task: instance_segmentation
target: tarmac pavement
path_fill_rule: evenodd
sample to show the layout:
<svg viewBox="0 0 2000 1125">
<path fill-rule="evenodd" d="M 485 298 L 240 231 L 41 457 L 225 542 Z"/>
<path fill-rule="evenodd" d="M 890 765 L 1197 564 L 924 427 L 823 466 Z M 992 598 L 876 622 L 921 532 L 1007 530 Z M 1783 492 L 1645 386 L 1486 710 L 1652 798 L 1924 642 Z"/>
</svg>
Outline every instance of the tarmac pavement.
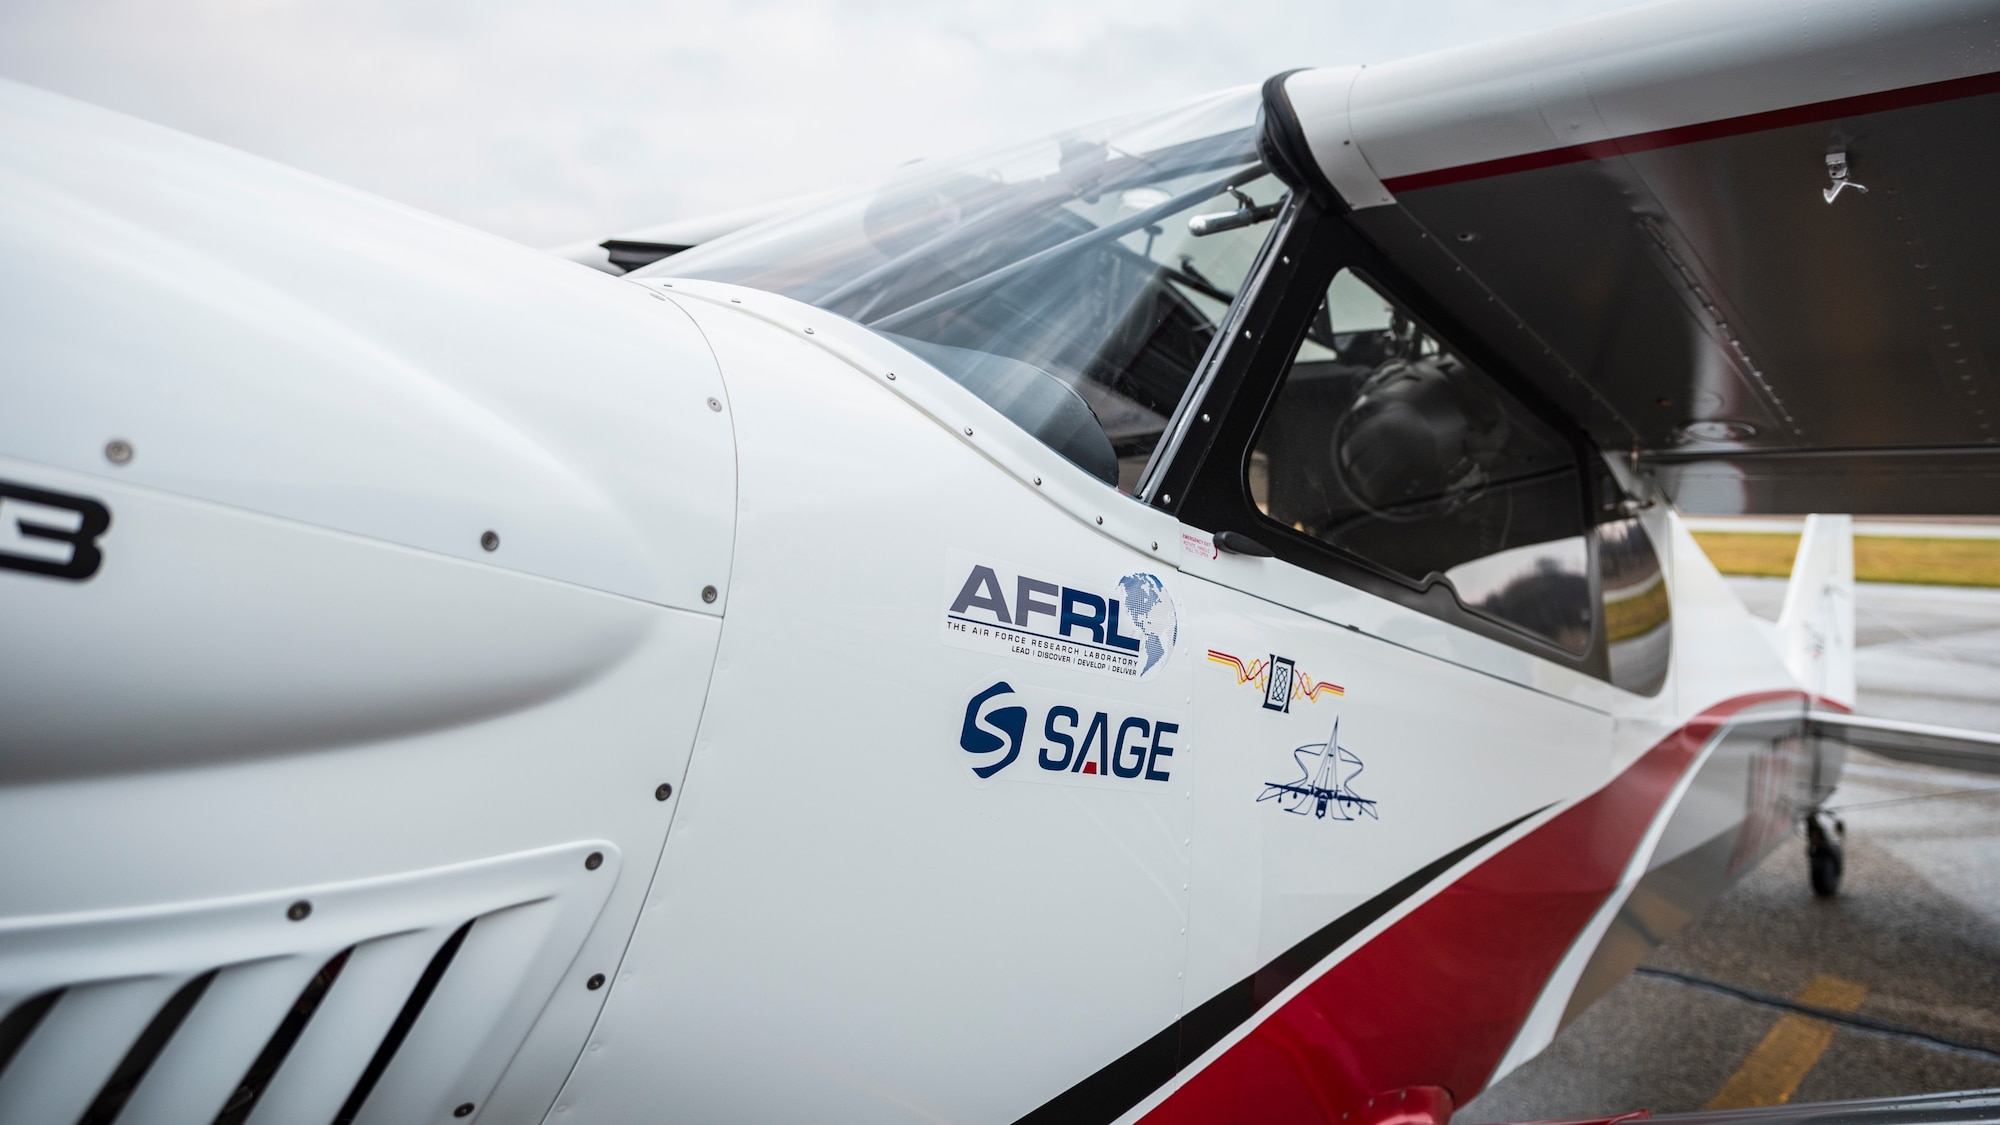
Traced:
<svg viewBox="0 0 2000 1125">
<path fill-rule="evenodd" d="M 1782 847 L 1556 1038 L 1551 1047 L 1459 1110 L 1458 1125 L 1608 1116 L 1644 1108 L 1660 1114 L 1701 1109 L 1720 1098 L 1734 1104 L 1772 1104 L 2000 1087 L 2000 778 L 1922 767 L 1855 752 L 1832 801 L 1848 826 L 1843 893 L 1825 901 L 1810 893 L 1802 840 Z M 2000 732 L 2000 591 L 1866 585 L 1857 590 L 1858 711 L 1864 714 Z M 1751 611 L 1775 618 L 1785 583 L 1780 579 L 1731 579 Z"/>
</svg>

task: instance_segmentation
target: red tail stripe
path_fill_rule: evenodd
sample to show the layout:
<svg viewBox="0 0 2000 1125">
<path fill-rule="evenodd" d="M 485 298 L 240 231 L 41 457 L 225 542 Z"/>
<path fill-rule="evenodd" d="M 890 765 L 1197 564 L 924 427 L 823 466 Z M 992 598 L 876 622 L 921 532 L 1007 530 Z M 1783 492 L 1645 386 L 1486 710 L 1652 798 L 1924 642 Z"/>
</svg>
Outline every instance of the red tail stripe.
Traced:
<svg viewBox="0 0 2000 1125">
<path fill-rule="evenodd" d="M 1332 1122 L 1374 1093 L 1421 1085 L 1443 1086 L 1460 1105 L 1481 1091 L 1565 952 L 1610 893 L 1664 802 L 1700 750 L 1729 717 L 1760 703 L 1806 699 L 1799 691 L 1772 691 L 1738 697 L 1708 709 L 1643 755 L 1612 782 L 1486 860 L 1325 972 L 1190 1079 L 1142 1119 L 1149 1125 L 1199 1125 L 1224 1120 L 1252 1123 Z"/>
</svg>

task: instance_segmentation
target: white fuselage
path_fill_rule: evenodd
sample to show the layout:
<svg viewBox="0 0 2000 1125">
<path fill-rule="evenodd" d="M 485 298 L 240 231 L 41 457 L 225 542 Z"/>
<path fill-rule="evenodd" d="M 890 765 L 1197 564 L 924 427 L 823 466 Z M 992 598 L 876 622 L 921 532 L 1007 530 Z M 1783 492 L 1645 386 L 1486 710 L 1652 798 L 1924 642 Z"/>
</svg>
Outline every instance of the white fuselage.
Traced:
<svg viewBox="0 0 2000 1125">
<path fill-rule="evenodd" d="M 209 1120 L 231 1098 L 255 1096 L 248 1120 L 432 1121 L 780 1121 L 1201 1119 L 1219 1104 L 1266 1105 L 1271 1120 L 1393 1089 L 1441 1088 L 1460 1101 L 1533 1051 L 1667 929 L 1627 924 L 1668 864 L 1709 895 L 1765 852 L 1833 778 L 1794 734 L 1808 695 L 1664 503 L 1643 512 L 1672 596 L 1667 683 L 1647 697 L 1276 559 L 1217 552 L 1210 535 L 1085 474 L 928 364 L 861 326 L 782 297 L 711 282 L 613 279 L 214 147 L 16 87 L 0 87 L 0 370 L 0 484 L 101 505 L 100 563 L 83 579 L 1 569 L 0 1011 L 44 1011 L 0 1077 L 0 1122 L 75 1121 L 158 1013 L 186 1002 L 119 1121 Z"/>
</svg>

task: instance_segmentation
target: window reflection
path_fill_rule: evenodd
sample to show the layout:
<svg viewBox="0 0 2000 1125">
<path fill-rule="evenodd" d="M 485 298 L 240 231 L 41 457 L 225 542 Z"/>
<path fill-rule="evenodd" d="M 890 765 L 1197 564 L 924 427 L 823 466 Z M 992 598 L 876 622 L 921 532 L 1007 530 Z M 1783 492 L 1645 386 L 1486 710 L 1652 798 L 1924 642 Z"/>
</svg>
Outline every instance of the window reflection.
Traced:
<svg viewBox="0 0 2000 1125">
<path fill-rule="evenodd" d="M 1445 572 L 1461 602 L 1469 608 L 1504 621 L 1579 653 L 1587 649 L 1591 638 L 1592 619 L 1588 569 L 1588 546 L 1581 535 L 1511 548 L 1456 565 Z"/>
<path fill-rule="evenodd" d="M 1604 620 L 1611 682 L 1635 693 L 1650 695 L 1658 692 L 1665 682 L 1671 655 L 1671 608 L 1667 584 L 1654 546 L 1640 519 L 1627 518 L 1600 525 L 1595 531 L 1598 547 Z"/>
</svg>

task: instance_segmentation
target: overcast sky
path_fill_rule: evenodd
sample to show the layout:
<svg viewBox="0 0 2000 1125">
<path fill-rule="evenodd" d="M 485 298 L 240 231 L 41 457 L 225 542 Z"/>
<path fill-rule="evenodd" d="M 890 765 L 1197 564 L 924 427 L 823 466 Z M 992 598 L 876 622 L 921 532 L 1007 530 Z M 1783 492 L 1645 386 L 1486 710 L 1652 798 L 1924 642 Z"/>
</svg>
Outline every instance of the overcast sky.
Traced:
<svg viewBox="0 0 2000 1125">
<path fill-rule="evenodd" d="M 0 6 L 0 74 L 201 135 L 537 245 L 552 245 L 869 179 L 910 158 L 943 156 L 1260 79 L 1293 66 L 1378 61 L 1534 29 L 1633 4 L 1634 0 L 936 0 L 706 0 L 8 0 Z"/>
</svg>

